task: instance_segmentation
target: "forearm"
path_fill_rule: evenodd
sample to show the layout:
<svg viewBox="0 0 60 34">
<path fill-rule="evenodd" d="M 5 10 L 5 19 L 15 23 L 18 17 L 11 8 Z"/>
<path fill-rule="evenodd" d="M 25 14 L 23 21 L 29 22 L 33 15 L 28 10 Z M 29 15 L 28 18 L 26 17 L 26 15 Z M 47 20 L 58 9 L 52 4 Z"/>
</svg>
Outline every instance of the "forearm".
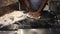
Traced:
<svg viewBox="0 0 60 34">
<path fill-rule="evenodd" d="M 39 7 L 38 12 L 42 12 L 41 11 L 44 7 L 46 3 L 47 0 L 42 0 L 42 2 L 40 6 Z"/>
</svg>

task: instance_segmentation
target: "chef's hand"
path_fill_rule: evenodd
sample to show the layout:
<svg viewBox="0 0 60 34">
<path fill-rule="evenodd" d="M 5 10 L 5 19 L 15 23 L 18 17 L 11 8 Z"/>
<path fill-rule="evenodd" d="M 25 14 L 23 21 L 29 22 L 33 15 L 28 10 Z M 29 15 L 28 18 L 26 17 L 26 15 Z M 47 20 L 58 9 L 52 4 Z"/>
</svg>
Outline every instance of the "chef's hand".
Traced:
<svg viewBox="0 0 60 34">
<path fill-rule="evenodd" d="M 40 16 L 40 12 L 36 12 L 35 10 L 35 12 L 31 11 L 28 12 L 30 13 L 28 13 L 30 17 L 35 18 L 41 17 Z"/>
</svg>

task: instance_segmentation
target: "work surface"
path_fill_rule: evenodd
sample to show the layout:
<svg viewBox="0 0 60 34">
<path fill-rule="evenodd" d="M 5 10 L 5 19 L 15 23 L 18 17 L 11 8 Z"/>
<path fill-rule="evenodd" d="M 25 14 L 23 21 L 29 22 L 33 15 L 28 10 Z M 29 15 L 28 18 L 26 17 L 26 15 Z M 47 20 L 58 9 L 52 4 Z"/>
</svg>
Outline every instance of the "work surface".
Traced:
<svg viewBox="0 0 60 34">
<path fill-rule="evenodd" d="M 19 29 L 19 28 L 54 28 L 57 27 L 57 25 L 59 25 L 59 24 L 57 24 L 57 22 L 55 23 L 55 21 L 54 21 L 55 19 L 54 19 L 54 15 L 50 14 L 49 12 L 46 11 L 42 12 L 41 18 L 38 19 L 31 19 L 31 18 L 27 17 L 27 14 L 24 13 L 24 11 L 13 11 L 13 12 L 4 15 L 0 17 L 0 29 L 5 29 L 6 28 L 6 29 Z M 54 19 L 54 20 L 53 19 Z M 59 27 L 59 26 L 58 27 Z"/>
</svg>

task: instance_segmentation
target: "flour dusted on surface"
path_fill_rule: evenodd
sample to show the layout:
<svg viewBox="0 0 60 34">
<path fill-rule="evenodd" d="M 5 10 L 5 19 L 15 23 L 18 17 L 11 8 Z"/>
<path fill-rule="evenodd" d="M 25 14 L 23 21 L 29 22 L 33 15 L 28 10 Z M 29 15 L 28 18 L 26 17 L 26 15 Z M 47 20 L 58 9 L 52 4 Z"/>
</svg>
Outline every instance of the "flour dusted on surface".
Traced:
<svg viewBox="0 0 60 34">
<path fill-rule="evenodd" d="M 0 17 L 0 24 L 7 25 L 12 24 L 17 21 L 22 20 L 26 18 L 24 15 L 23 11 L 13 11 L 12 13 L 6 14 Z"/>
</svg>

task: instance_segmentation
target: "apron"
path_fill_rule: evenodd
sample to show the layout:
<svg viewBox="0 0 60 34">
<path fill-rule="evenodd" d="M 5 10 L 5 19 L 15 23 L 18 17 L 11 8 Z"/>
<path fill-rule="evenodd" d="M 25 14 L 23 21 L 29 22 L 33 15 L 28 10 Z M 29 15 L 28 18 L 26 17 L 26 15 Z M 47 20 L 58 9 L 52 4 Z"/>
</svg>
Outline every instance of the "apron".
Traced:
<svg viewBox="0 0 60 34">
<path fill-rule="evenodd" d="M 32 10 L 33 9 L 34 10 L 38 10 L 38 9 L 40 5 L 42 0 L 30 0 Z"/>
</svg>

